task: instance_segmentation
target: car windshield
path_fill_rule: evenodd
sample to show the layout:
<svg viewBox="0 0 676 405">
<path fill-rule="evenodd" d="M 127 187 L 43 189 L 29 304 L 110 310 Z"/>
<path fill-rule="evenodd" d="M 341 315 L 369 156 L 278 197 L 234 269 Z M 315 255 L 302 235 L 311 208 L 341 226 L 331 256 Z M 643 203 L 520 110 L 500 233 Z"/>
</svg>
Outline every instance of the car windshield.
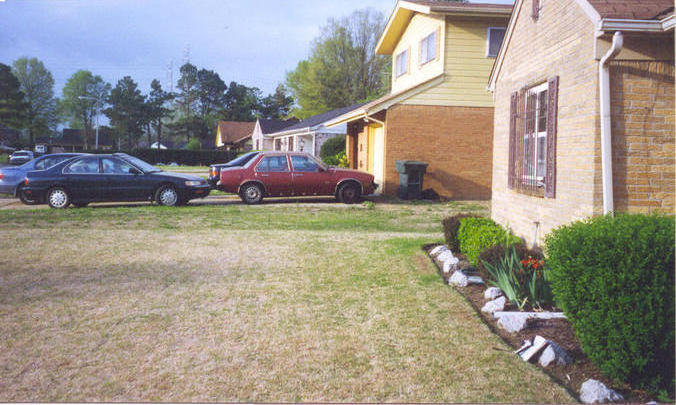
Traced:
<svg viewBox="0 0 676 405">
<path fill-rule="evenodd" d="M 144 161 L 129 155 L 123 154 L 119 156 L 124 158 L 128 162 L 134 165 L 145 173 L 161 172 L 161 170 L 151 165 Z"/>
<path fill-rule="evenodd" d="M 250 152 L 230 161 L 223 166 L 228 167 L 232 167 L 243 166 L 257 155 L 258 155 L 259 152 Z"/>
</svg>

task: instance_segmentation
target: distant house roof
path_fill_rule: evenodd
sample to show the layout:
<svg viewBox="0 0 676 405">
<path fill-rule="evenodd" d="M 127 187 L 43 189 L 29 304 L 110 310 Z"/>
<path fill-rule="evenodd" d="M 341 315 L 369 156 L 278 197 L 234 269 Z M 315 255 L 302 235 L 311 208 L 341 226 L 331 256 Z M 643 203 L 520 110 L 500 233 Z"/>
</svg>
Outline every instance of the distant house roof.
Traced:
<svg viewBox="0 0 676 405">
<path fill-rule="evenodd" d="M 668 0 L 587 0 L 588 3 L 597 11 L 601 18 L 625 19 L 648 20 L 657 19 L 674 10 L 674 0 Z"/>
<path fill-rule="evenodd" d="M 299 122 L 298 119 L 293 118 L 288 120 L 268 119 L 259 119 L 259 123 L 263 134 L 268 134 L 278 132 L 291 126 Z"/>
<path fill-rule="evenodd" d="M 219 121 L 218 126 L 218 135 L 220 136 L 217 140 L 217 145 L 220 141 L 221 144 L 234 144 L 241 141 L 246 138 L 250 137 L 252 134 L 255 126 L 255 122 L 222 121 Z"/>
<path fill-rule="evenodd" d="M 358 108 L 367 103 L 359 103 L 353 105 L 337 109 L 310 117 L 279 132 L 271 135 L 276 135 L 286 133 L 297 132 L 304 130 L 311 131 L 318 128 L 325 123 L 348 112 Z"/>
<path fill-rule="evenodd" d="M 59 139 L 54 139 L 53 142 L 54 144 L 79 146 L 84 144 L 84 139 L 82 133 L 83 131 L 79 129 L 74 129 L 64 128 L 62 132 L 62 137 Z"/>
</svg>

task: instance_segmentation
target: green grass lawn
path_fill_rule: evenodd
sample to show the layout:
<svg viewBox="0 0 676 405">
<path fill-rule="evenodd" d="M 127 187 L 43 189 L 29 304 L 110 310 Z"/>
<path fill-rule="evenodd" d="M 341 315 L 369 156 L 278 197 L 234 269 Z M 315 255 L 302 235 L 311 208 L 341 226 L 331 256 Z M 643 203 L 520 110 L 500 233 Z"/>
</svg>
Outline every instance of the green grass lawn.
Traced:
<svg viewBox="0 0 676 405">
<path fill-rule="evenodd" d="M 440 218 L 467 209 L 485 215 L 488 206 L 471 203 L 345 205 L 292 203 L 255 206 L 202 206 L 173 209 L 158 207 L 96 208 L 56 210 L 0 210 L 2 253 L 0 266 L 0 401 L 237 401 L 254 402 L 287 401 L 352 402 L 570 402 L 574 400 L 537 367 L 521 361 L 501 340 L 492 334 L 461 296 L 444 284 L 420 246 L 443 240 Z"/>
</svg>

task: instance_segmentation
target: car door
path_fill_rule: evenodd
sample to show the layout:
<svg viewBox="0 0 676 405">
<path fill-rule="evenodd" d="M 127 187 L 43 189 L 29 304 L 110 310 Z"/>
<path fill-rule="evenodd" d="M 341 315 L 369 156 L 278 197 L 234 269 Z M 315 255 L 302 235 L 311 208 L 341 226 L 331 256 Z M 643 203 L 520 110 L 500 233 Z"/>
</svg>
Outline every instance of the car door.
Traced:
<svg viewBox="0 0 676 405">
<path fill-rule="evenodd" d="M 307 155 L 291 155 L 293 190 L 294 195 L 324 195 L 333 193 L 327 191 L 330 187 L 330 176 L 320 165 Z"/>
<path fill-rule="evenodd" d="M 114 201 L 132 201 L 144 199 L 148 193 L 145 193 L 141 183 L 138 178 L 141 174 L 137 174 L 139 171 L 132 165 L 117 157 L 103 157 L 101 160 L 102 169 L 106 179 L 106 189 L 107 199 Z"/>
<path fill-rule="evenodd" d="M 286 154 L 263 157 L 257 165 L 254 171 L 255 178 L 261 181 L 264 185 L 269 196 L 288 196 L 292 194 L 293 190 L 292 179 Z"/>
<path fill-rule="evenodd" d="M 90 156 L 77 159 L 65 167 L 63 172 L 66 184 L 71 194 L 72 200 L 77 201 L 100 201 L 105 199 L 106 195 L 106 180 L 100 169 L 100 159 L 96 156 Z"/>
</svg>

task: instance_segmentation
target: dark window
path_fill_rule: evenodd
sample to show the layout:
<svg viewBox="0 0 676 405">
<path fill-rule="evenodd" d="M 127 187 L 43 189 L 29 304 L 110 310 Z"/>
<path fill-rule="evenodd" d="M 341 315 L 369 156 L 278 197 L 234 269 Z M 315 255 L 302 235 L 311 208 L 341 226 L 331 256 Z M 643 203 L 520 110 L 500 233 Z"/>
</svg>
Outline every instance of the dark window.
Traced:
<svg viewBox="0 0 676 405">
<path fill-rule="evenodd" d="M 263 158 L 256 168 L 256 171 L 261 172 L 287 172 L 289 171 L 287 159 L 285 155 L 279 156 L 270 156 Z"/>
<path fill-rule="evenodd" d="M 95 174 L 99 173 L 99 157 L 86 157 L 75 161 L 65 168 L 64 173 L 81 174 Z"/>
<path fill-rule="evenodd" d="M 506 29 L 499 27 L 489 27 L 487 37 L 487 57 L 494 57 L 498 55 L 501 45 L 503 41 Z"/>
</svg>

